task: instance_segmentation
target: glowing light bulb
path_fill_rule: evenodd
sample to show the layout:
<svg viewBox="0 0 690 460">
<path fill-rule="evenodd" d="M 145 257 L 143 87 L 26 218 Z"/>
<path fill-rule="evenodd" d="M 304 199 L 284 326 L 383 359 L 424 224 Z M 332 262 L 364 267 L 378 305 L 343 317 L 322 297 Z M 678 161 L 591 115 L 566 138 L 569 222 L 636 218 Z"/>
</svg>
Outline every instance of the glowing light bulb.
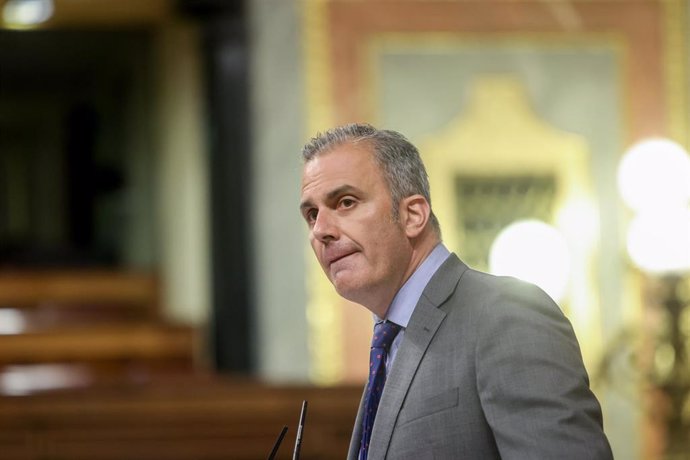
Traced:
<svg viewBox="0 0 690 460">
<path fill-rule="evenodd" d="M 678 206 L 662 206 L 658 208 L 646 210 L 638 213 L 629 226 L 627 238 L 627 250 L 633 263 L 645 272 L 659 274 L 683 273 L 690 270 L 690 208 Z"/>
<path fill-rule="evenodd" d="M 5 4 L 3 10 L 3 20 L 9 27 L 20 28 L 25 28 L 37 25 L 45 22 L 52 17 L 54 10 L 54 5 L 52 0 L 8 0 Z"/>
<path fill-rule="evenodd" d="M 686 204 L 690 198 L 690 158 L 684 148 L 678 144 L 668 139 L 655 138 L 642 141 L 632 146 L 624 155 L 618 170 L 618 184 L 621 196 L 628 206 L 636 211 L 658 207 L 660 203 L 671 203 Z"/>
<path fill-rule="evenodd" d="M 566 294 L 570 269 L 570 255 L 566 240 L 556 228 L 541 221 L 535 220 L 521 220 L 513 223 L 501 231 L 492 244 L 489 259 L 490 272 L 497 275 L 509 275 L 536 284 L 549 294 L 556 301 L 562 300 Z"/>
</svg>

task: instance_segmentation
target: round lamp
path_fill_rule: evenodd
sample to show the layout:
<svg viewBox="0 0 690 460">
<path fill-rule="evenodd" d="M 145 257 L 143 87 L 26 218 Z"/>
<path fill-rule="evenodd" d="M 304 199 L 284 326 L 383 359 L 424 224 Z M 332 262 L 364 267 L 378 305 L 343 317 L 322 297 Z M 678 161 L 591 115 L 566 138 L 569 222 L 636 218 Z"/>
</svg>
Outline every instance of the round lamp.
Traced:
<svg viewBox="0 0 690 460">
<path fill-rule="evenodd" d="M 672 274 L 690 271 L 690 208 L 681 206 L 667 206 L 639 212 L 629 226 L 627 238 L 627 250 L 633 263 L 645 272 L 656 274 Z"/>
<path fill-rule="evenodd" d="M 556 228 L 538 220 L 522 220 L 511 224 L 501 231 L 492 244 L 489 257 L 489 266 L 491 273 L 498 275 L 506 275 L 515 277 L 538 285 L 556 301 L 562 300 L 566 294 L 570 269 L 570 255 L 566 240 Z"/>
<path fill-rule="evenodd" d="M 620 163 L 618 171 L 618 184 L 621 196 L 627 205 L 635 211 L 658 207 L 660 203 L 667 203 L 686 204 L 690 198 L 690 158 L 684 148 L 677 143 L 667 139 L 655 138 L 642 141 L 632 146 L 624 155 Z"/>
</svg>

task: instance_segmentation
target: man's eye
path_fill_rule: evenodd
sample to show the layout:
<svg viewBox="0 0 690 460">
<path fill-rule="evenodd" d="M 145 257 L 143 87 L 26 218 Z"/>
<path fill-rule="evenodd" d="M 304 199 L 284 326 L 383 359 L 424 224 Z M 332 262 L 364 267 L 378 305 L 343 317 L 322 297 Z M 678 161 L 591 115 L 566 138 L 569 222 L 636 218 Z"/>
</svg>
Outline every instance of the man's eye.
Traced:
<svg viewBox="0 0 690 460">
<path fill-rule="evenodd" d="M 349 208 L 355 205 L 355 200 L 349 198 L 345 198 L 340 201 L 340 206 L 345 208 Z"/>
<path fill-rule="evenodd" d="M 314 209 L 309 209 L 305 214 L 305 220 L 309 223 L 313 223 L 316 219 L 317 215 L 317 211 Z"/>
</svg>

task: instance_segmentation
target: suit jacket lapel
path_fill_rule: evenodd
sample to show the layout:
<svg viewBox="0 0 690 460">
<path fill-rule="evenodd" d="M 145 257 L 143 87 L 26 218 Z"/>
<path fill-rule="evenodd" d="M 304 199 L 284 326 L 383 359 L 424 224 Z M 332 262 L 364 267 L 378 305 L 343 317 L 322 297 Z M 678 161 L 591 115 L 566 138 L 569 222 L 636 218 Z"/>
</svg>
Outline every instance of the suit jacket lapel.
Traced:
<svg viewBox="0 0 690 460">
<path fill-rule="evenodd" d="M 367 383 L 365 383 L 364 388 L 363 394 L 361 399 L 352 434 L 349 447 L 347 459 L 350 460 L 357 460 L 359 453 L 360 446 L 361 442 L 362 430 L 362 420 L 364 408 L 365 397 L 366 393 Z"/>
<path fill-rule="evenodd" d="M 386 382 L 373 428 L 372 441 L 369 451 L 369 456 L 372 460 L 385 458 L 397 418 L 417 369 L 431 341 L 446 315 L 444 311 L 438 308 L 453 292 L 462 273 L 467 267 L 452 253 L 432 278 L 423 293 L 405 330 L 405 334 L 394 363 Z"/>
</svg>

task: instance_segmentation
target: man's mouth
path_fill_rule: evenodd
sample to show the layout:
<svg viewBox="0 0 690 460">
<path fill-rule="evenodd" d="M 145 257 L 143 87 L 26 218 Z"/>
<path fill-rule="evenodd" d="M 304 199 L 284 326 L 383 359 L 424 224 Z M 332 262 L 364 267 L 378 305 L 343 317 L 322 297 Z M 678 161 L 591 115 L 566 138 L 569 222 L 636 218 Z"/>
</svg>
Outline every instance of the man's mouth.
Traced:
<svg viewBox="0 0 690 460">
<path fill-rule="evenodd" d="M 328 265 L 329 267 L 333 265 L 335 263 L 347 257 L 356 253 L 356 251 L 345 251 L 347 252 L 343 252 L 335 254 L 328 259 Z"/>
</svg>

